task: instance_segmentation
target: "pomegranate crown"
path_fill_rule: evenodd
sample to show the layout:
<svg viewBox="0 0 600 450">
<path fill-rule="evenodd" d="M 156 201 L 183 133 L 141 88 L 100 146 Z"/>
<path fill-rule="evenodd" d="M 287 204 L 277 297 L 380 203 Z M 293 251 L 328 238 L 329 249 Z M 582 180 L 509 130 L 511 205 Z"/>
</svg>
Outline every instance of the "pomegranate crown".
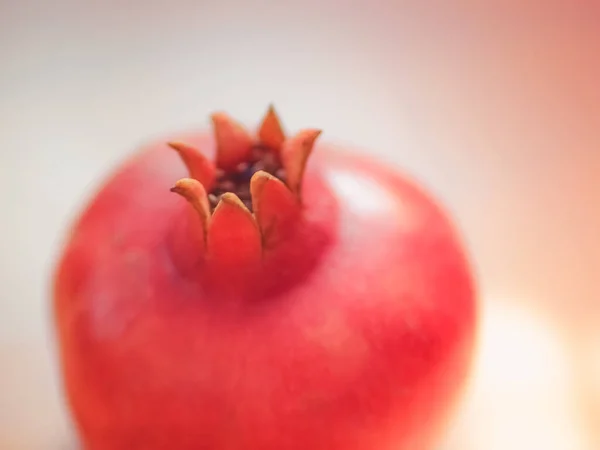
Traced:
<svg viewBox="0 0 600 450">
<path fill-rule="evenodd" d="M 301 188 L 306 165 L 316 140 L 322 131 L 315 129 L 305 129 L 287 138 L 276 110 L 270 105 L 255 135 L 224 112 L 213 113 L 211 117 L 216 146 L 216 161 L 209 160 L 201 150 L 182 142 L 169 142 L 169 146 L 178 152 L 188 171 L 189 177 L 178 180 L 171 190 L 187 200 L 201 219 L 204 244 L 220 253 L 219 247 L 230 248 L 232 239 L 238 242 L 236 252 L 256 254 L 299 218 L 302 204 Z"/>
</svg>

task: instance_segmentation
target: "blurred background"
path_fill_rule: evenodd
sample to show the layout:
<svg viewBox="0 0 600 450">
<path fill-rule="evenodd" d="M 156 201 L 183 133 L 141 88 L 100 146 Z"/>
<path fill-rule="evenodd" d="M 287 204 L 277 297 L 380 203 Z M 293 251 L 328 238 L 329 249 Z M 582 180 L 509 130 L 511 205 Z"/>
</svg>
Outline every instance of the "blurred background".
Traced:
<svg viewBox="0 0 600 450">
<path fill-rule="evenodd" d="M 169 131 L 206 126 L 209 112 L 222 108 L 244 121 L 255 124 L 269 102 L 275 102 L 288 129 L 317 125 L 325 130 L 323 139 L 351 143 L 385 162 L 411 172 L 451 209 L 470 247 L 480 279 L 483 309 L 480 349 L 469 391 L 443 445 L 443 450 L 596 450 L 600 448 L 600 131 L 600 3 L 593 1 L 419 1 L 325 0 L 272 1 L 112 0 L 83 2 L 75 0 L 0 0 L 0 270 L 0 448 L 4 450 L 68 450 L 76 447 L 61 399 L 49 313 L 51 271 L 68 224 L 102 178 L 139 144 Z"/>
</svg>

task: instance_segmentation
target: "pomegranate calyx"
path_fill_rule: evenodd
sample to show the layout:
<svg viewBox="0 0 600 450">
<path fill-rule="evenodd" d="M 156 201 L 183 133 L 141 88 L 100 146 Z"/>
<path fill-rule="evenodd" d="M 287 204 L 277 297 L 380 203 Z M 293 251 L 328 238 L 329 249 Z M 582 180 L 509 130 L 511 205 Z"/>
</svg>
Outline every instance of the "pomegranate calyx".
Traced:
<svg viewBox="0 0 600 450">
<path fill-rule="evenodd" d="M 206 191 L 210 192 L 214 186 L 216 175 L 216 169 L 213 163 L 198 149 L 190 145 L 180 142 L 169 142 L 168 145 L 178 153 L 188 170 L 190 178 L 198 180 L 203 186 Z"/>
<path fill-rule="evenodd" d="M 271 149 L 278 154 L 286 138 L 282 125 L 273 105 L 271 104 L 268 109 L 259 128 L 258 137 L 261 143 Z"/>
<path fill-rule="evenodd" d="M 250 183 L 250 188 L 254 213 L 257 222 L 261 232 L 264 247 L 271 247 L 285 232 L 290 230 L 294 224 L 298 222 L 301 210 L 299 201 L 282 181 L 276 177 L 264 171 L 258 171 L 253 176 Z"/>
<path fill-rule="evenodd" d="M 218 112 L 211 115 L 216 143 L 216 163 L 217 167 L 225 171 L 232 170 L 241 163 L 250 159 L 253 145 L 253 138 L 244 127 L 226 114 L 222 112 Z"/>
<path fill-rule="evenodd" d="M 286 140 L 283 144 L 281 151 L 282 164 L 285 170 L 286 176 L 286 184 L 297 197 L 301 200 L 301 185 L 308 159 L 314 147 L 314 143 L 322 131 L 315 129 L 306 129 L 299 132 L 294 136 Z"/>
<path fill-rule="evenodd" d="M 238 123 L 221 111 L 212 115 L 216 145 L 216 165 L 195 147 L 178 141 L 168 142 L 169 146 L 178 152 L 189 172 L 189 178 L 181 179 L 171 190 L 185 197 L 200 216 L 203 228 L 203 240 L 209 256 L 224 260 L 232 258 L 223 256 L 232 249 L 243 254 L 259 256 L 264 248 L 271 248 L 283 239 L 301 220 L 301 187 L 306 165 L 320 131 L 315 129 L 306 129 L 287 139 L 275 108 L 270 105 L 254 138 Z"/>
<path fill-rule="evenodd" d="M 259 260 L 262 254 L 262 242 L 259 229 L 253 215 L 244 204 L 237 195 L 229 192 L 222 195 L 210 222 L 207 237 L 208 257 L 213 260 L 231 265 L 238 263 L 246 263 Z"/>
</svg>

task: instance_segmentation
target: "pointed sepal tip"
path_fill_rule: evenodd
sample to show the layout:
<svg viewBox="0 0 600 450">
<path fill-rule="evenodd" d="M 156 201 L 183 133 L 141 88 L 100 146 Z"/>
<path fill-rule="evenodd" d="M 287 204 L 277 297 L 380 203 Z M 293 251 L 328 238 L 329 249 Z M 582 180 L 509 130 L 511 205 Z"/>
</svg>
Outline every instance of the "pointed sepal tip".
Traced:
<svg viewBox="0 0 600 450">
<path fill-rule="evenodd" d="M 308 160 L 313 150 L 316 139 L 321 135 L 322 131 L 318 129 L 307 129 L 301 131 L 294 136 L 285 141 L 282 148 L 281 156 L 283 166 L 286 172 L 286 182 L 291 191 L 299 198 L 301 197 L 300 193 L 303 178 Z"/>
</svg>

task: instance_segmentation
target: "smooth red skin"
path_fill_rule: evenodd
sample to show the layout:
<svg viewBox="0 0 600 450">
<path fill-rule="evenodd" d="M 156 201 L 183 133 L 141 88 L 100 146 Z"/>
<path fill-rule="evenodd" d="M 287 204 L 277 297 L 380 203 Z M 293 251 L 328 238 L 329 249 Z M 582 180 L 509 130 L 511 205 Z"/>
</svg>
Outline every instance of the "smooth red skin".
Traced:
<svg viewBox="0 0 600 450">
<path fill-rule="evenodd" d="M 266 299 L 209 296 L 184 261 L 195 259 L 193 243 L 186 253 L 173 239 L 174 223 L 184 223 L 190 206 L 168 189 L 187 172 L 175 153 L 163 144 L 149 146 L 119 169 L 96 197 L 75 226 L 57 271 L 55 289 L 55 314 L 66 394 L 86 450 L 427 450 L 435 444 L 465 384 L 472 357 L 476 325 L 475 292 L 469 266 L 451 223 L 431 198 L 409 180 L 369 160 L 317 146 L 310 163 L 304 190 L 306 213 L 325 232 L 326 240 L 306 248 L 321 252 L 307 271 Z M 322 192 L 331 170 L 344 171 L 359 180 L 365 177 L 378 184 L 384 196 L 391 196 L 392 205 L 362 214 L 356 207 L 362 203 Z M 187 140 L 213 150 L 212 139 L 195 135 Z"/>
</svg>

